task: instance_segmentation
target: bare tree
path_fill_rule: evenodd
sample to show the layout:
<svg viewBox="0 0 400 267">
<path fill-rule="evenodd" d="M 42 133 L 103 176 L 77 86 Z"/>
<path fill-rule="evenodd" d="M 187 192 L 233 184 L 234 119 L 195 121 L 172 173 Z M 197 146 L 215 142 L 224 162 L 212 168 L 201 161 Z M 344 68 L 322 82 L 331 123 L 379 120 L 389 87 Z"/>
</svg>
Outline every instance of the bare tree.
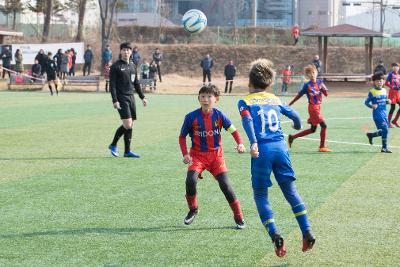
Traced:
<svg viewBox="0 0 400 267">
<path fill-rule="evenodd" d="M 45 15 L 44 20 L 43 30 L 42 37 L 42 43 L 43 43 L 47 42 L 50 30 L 50 25 L 53 8 L 53 0 L 46 0 L 46 3 L 44 15 Z"/>
<path fill-rule="evenodd" d="M 13 15 L 13 19 L 12 28 L 14 31 L 16 28 L 16 17 L 17 13 L 23 13 L 25 9 L 25 8 L 22 3 L 21 0 L 5 0 L 3 5 L 0 5 L 0 12 L 4 14 L 5 15 L 11 14 Z"/>
<path fill-rule="evenodd" d="M 79 42 L 83 40 L 84 21 L 87 5 L 92 1 L 90 0 L 70 0 L 66 5 L 69 9 L 78 14 L 77 34 L 75 38 L 75 41 Z"/>
<path fill-rule="evenodd" d="M 100 9 L 101 29 L 101 51 L 103 51 L 108 43 L 110 39 L 112 29 L 113 19 L 115 13 L 117 2 L 120 0 L 98 0 L 99 5 Z"/>
</svg>

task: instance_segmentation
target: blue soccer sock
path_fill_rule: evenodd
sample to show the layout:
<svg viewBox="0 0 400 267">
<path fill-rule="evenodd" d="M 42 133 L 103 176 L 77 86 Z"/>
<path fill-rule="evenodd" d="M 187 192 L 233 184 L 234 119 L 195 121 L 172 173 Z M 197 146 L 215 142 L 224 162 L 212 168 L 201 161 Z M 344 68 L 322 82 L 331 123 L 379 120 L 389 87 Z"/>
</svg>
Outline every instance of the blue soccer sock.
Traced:
<svg viewBox="0 0 400 267">
<path fill-rule="evenodd" d="M 311 228 L 309 222 L 307 214 L 307 210 L 306 207 L 302 201 L 297 191 L 294 181 L 290 181 L 285 183 L 279 184 L 279 185 L 287 201 L 288 201 L 292 208 L 292 210 L 295 216 L 303 235 L 303 236 L 308 232 L 309 232 Z"/>
<path fill-rule="evenodd" d="M 278 231 L 273 217 L 273 212 L 269 204 L 268 197 L 268 188 L 253 188 L 254 199 L 256 204 L 260 219 L 264 226 L 268 231 L 270 237 L 272 237 L 272 235 Z"/>
<path fill-rule="evenodd" d="M 370 133 L 369 133 L 371 137 L 375 137 L 382 136 L 382 132 L 383 131 L 379 130 L 378 131 Z"/>
<path fill-rule="evenodd" d="M 385 128 L 381 130 L 382 134 L 382 148 L 386 149 L 387 148 L 387 144 L 388 130 L 389 129 Z"/>
</svg>

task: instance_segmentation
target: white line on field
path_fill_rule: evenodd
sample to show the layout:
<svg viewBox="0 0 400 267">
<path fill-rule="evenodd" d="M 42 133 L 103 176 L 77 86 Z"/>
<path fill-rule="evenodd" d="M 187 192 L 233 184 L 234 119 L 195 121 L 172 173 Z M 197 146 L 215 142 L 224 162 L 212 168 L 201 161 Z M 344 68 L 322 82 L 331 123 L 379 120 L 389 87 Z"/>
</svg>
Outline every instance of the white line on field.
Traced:
<svg viewBox="0 0 400 267">
<path fill-rule="evenodd" d="M 325 118 L 325 120 L 349 120 L 366 119 L 372 119 L 372 117 L 370 116 L 368 117 L 349 117 L 339 118 L 341 117 L 337 118 Z M 289 123 L 293 121 L 290 120 L 284 120 L 286 121 L 281 121 L 281 124 Z M 303 122 L 308 121 L 306 120 L 300 120 Z"/>
</svg>

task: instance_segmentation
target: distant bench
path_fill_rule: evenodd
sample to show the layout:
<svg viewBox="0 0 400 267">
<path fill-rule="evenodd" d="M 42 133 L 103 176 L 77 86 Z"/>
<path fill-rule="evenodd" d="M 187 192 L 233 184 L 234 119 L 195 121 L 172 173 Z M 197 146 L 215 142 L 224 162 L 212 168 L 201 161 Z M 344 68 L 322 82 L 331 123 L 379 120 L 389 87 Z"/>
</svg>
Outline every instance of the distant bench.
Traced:
<svg viewBox="0 0 400 267">
<path fill-rule="evenodd" d="M 351 80 L 364 81 L 369 80 L 371 77 L 371 75 L 361 74 L 346 74 L 328 73 L 323 73 L 325 74 L 321 74 L 318 78 L 326 80 L 343 80 L 346 82 Z"/>
<path fill-rule="evenodd" d="M 8 85 L 8 90 L 17 89 L 37 89 L 42 90 L 45 84 L 44 79 L 40 80 L 35 79 L 33 80 L 32 81 L 30 77 L 21 75 L 17 75 L 13 73 L 11 73 L 10 79 Z"/>
<path fill-rule="evenodd" d="M 96 86 L 97 91 L 99 91 L 100 83 L 102 79 L 102 77 L 97 75 L 98 76 L 66 76 L 65 80 L 63 80 L 61 81 L 62 85 L 62 90 L 63 90 L 68 86 L 82 86 L 91 85 Z"/>
</svg>

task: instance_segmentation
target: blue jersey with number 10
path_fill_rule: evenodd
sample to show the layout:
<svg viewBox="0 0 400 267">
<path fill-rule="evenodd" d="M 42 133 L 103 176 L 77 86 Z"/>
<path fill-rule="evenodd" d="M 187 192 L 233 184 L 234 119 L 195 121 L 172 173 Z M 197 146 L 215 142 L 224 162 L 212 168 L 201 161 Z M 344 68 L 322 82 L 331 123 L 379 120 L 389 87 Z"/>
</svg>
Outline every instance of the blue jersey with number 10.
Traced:
<svg viewBox="0 0 400 267">
<path fill-rule="evenodd" d="M 298 113 L 289 107 L 282 105 L 280 99 L 273 94 L 265 92 L 248 94 L 244 99 L 240 100 L 238 104 L 239 111 L 242 117 L 248 117 L 252 120 L 254 128 L 253 134 L 246 129 L 245 129 L 251 143 L 258 142 L 257 143 L 279 141 L 284 140 L 284 138 L 280 122 L 280 115 L 282 114 L 288 117 L 294 121 L 294 128 L 301 128 L 300 119 Z"/>
</svg>

